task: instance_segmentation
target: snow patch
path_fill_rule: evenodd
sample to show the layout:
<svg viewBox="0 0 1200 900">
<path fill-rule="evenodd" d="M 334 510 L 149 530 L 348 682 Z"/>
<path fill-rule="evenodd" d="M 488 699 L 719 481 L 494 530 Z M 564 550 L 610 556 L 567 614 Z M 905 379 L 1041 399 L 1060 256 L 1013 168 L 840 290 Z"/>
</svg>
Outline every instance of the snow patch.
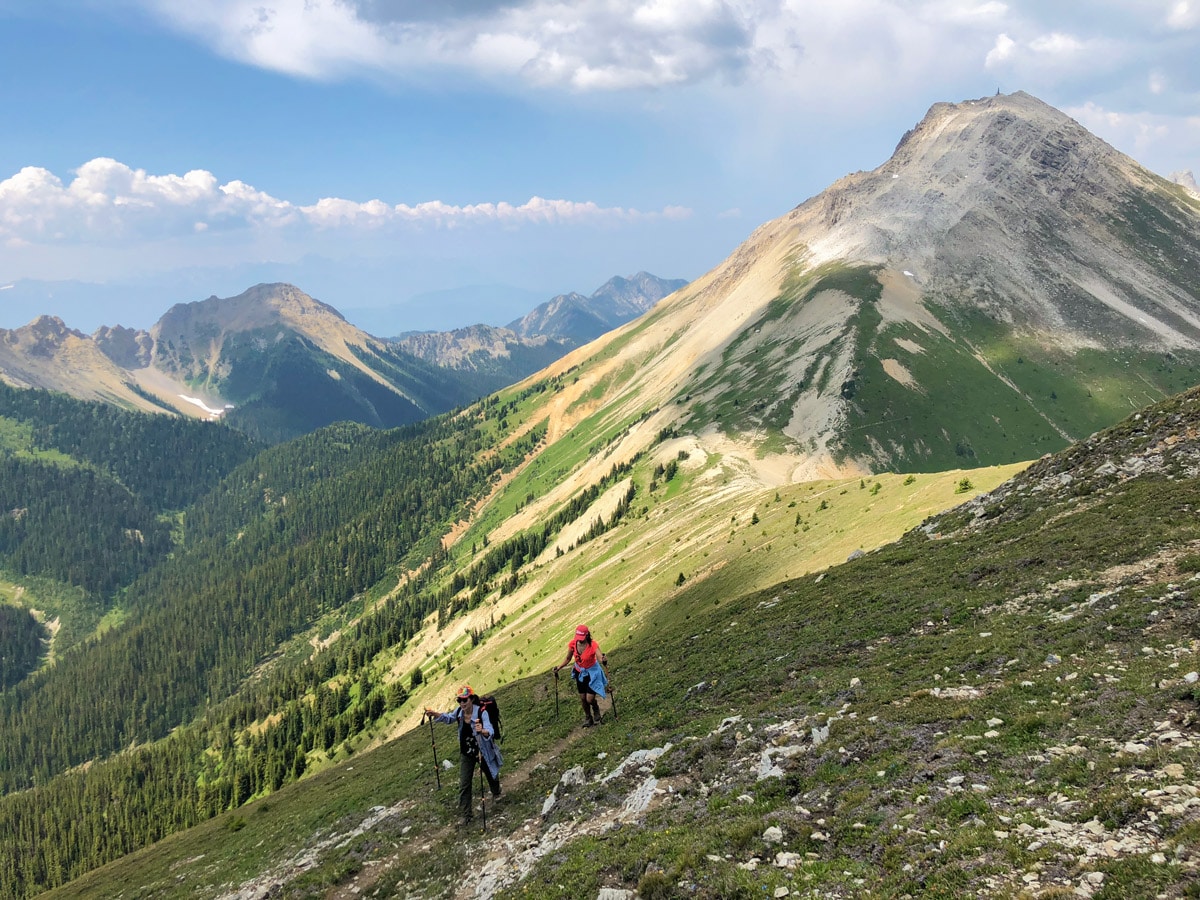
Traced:
<svg viewBox="0 0 1200 900">
<path fill-rule="evenodd" d="M 186 402 L 199 407 L 208 415 L 209 420 L 215 420 L 220 419 L 223 414 L 230 409 L 234 408 L 232 404 L 226 404 L 222 409 L 216 409 L 209 407 L 202 399 L 180 394 L 179 397 Z"/>
</svg>

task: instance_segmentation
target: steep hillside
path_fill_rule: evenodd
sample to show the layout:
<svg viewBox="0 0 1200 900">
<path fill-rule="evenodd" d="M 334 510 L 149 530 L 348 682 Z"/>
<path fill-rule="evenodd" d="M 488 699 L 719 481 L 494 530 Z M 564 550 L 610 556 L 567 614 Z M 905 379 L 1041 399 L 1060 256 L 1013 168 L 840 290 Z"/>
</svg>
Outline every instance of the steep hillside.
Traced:
<svg viewBox="0 0 1200 900">
<path fill-rule="evenodd" d="M 568 410 L 604 406 L 616 418 L 654 410 L 653 426 L 691 431 L 712 451 L 792 461 L 791 478 L 886 470 L 923 471 L 1012 461 L 1060 448 L 1143 405 L 1196 383 L 1200 374 L 1200 277 L 1189 261 L 1200 257 L 1200 202 L 1183 189 L 1149 173 L 1053 109 L 1022 93 L 953 105 L 937 104 L 879 169 L 850 176 L 754 233 L 727 261 L 658 304 L 645 316 L 562 361 L 556 372 L 575 367 L 576 386 L 562 402 Z"/>
<path fill-rule="evenodd" d="M 893 544 L 826 570 L 742 595 L 708 580 L 685 586 L 625 636 L 619 619 L 591 618 L 597 636 L 606 636 L 617 700 L 600 729 L 578 729 L 566 692 L 559 698 L 545 668 L 559 656 L 556 642 L 530 656 L 533 674 L 499 692 L 507 728 L 504 800 L 487 808 L 486 828 L 455 829 L 451 771 L 438 791 L 432 763 L 454 755 L 451 733 L 414 728 L 388 744 L 56 891 L 55 899 L 124 891 L 161 897 L 352 896 L 507 897 L 644 896 L 1073 896 L 1112 898 L 1192 896 L 1200 886 L 1200 648 L 1195 593 L 1200 582 L 1200 391 L 1191 391 L 1035 464 L 997 489 L 926 521 Z"/>
</svg>

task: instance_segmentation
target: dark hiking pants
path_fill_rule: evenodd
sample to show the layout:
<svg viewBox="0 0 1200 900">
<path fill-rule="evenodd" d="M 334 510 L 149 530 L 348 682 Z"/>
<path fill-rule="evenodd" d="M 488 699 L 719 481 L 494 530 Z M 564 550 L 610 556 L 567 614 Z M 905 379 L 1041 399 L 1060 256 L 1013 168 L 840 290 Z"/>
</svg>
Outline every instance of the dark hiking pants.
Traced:
<svg viewBox="0 0 1200 900">
<path fill-rule="evenodd" d="M 460 754 L 460 779 L 458 805 L 461 813 L 465 819 L 473 818 L 473 785 L 477 761 L 481 767 L 493 796 L 498 796 L 501 791 L 499 781 L 490 772 L 488 768 L 477 755 Z"/>
</svg>

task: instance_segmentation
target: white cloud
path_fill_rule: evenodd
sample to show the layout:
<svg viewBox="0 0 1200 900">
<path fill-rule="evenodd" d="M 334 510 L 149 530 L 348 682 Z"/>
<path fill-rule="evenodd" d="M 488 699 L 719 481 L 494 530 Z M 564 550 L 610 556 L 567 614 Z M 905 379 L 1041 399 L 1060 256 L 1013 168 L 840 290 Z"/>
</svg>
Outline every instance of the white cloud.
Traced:
<svg viewBox="0 0 1200 900">
<path fill-rule="evenodd" d="M 1191 72 L 1200 49 L 1187 46 L 1186 33 L 1200 27 L 1200 0 L 1098 0 L 1085 11 L 1064 0 L 715 0 L 271 0 L 214 0 L 185 4 L 170 0 L 127 0 L 152 10 L 162 22 L 230 57 L 257 66 L 313 79 L 438 80 L 449 74 L 505 91 L 641 92 L 641 110 L 688 92 L 686 102 L 720 104 L 750 132 L 765 132 L 775 126 L 753 123 L 773 115 L 877 114 L 915 96 L 962 100 L 958 85 L 1026 89 L 1055 103 L 1083 102 L 1082 84 L 1093 85 L 1093 100 L 1102 90 L 1136 92 L 1165 106 Z M 1171 74 L 1171 87 L 1158 91 L 1165 81 L 1146 74 L 1155 70 Z"/>
<path fill-rule="evenodd" d="M 180 4 L 170 0 L 140 0 L 174 29 L 193 36 L 231 57 L 262 67 L 313 78 L 336 78 L 355 71 L 416 78 L 430 71 L 455 70 L 505 84 L 589 90 L 650 89 L 707 82 L 737 84 L 747 80 L 812 75 L 815 61 L 823 63 L 820 74 L 829 80 L 834 62 L 852 83 L 862 81 L 854 71 L 865 63 L 871 75 L 902 59 L 904 69 L 931 64 L 923 51 L 955 44 L 944 36 L 969 34 L 972 40 L 988 40 L 1011 14 L 1009 4 L 992 0 L 967 4 L 958 0 L 843 0 L 835 5 L 818 0 L 501 0 L 497 2 L 414 4 L 384 0 L 278 0 L 266 7 L 258 0 L 209 0 L 200 4 Z"/>
<path fill-rule="evenodd" d="M 1073 35 L 1056 32 L 1039 36 L 1030 41 L 1029 47 L 1036 53 L 1054 57 L 1066 57 L 1076 55 L 1084 49 L 1084 43 Z"/>
<path fill-rule="evenodd" d="M 1168 26 L 1177 30 L 1189 30 L 1200 27 L 1200 3 L 1195 0 L 1179 0 L 1171 6 L 1166 19 Z"/>
<path fill-rule="evenodd" d="M 1016 44 L 1008 35 L 1003 33 L 997 36 L 995 44 L 992 49 L 987 55 L 985 59 L 985 66 L 989 68 L 999 65 L 1009 59 L 1013 54 Z"/>
<path fill-rule="evenodd" d="M 336 76 L 349 70 L 384 67 L 395 45 L 376 27 L 362 19 L 352 4 L 331 0 L 277 0 L 269 6 L 257 0 L 212 0 L 202 3 L 179 3 L 172 0 L 145 0 L 157 13 L 182 31 L 195 35 L 227 55 L 262 67 L 295 75 L 315 78 Z"/>
<path fill-rule="evenodd" d="M 269 7 L 256 0 L 211 0 L 197 4 L 182 4 L 169 0 L 141 0 L 171 27 L 200 39 L 227 56 L 261 67 L 310 78 L 334 78 L 357 70 L 404 76 L 432 69 L 460 69 L 486 77 L 591 89 L 616 89 L 680 83 L 739 69 L 753 40 L 740 0 L 543 0 L 469 5 L 443 4 L 435 7 L 389 15 L 387 3 L 358 3 L 347 0 L 277 0 Z"/>
<path fill-rule="evenodd" d="M 1158 168 L 1158 174 L 1166 176 L 1172 171 L 1189 168 L 1188 160 L 1200 160 L 1200 116 L 1182 117 L 1142 112 L 1125 112 L 1106 108 L 1092 101 L 1077 107 L 1064 110 L 1091 131 L 1110 143 L 1123 149 L 1139 160 L 1161 159 L 1166 163 Z"/>
<path fill-rule="evenodd" d="M 478 223 L 510 226 L 541 224 L 616 223 L 650 219 L 677 219 L 688 211 L 673 206 L 657 212 L 601 206 L 596 203 L 534 197 L 524 203 L 490 202 L 459 206 L 437 201 L 392 205 L 377 199 L 363 202 L 327 197 L 311 205 L 298 205 L 274 197 L 237 180 L 222 185 L 210 171 L 194 170 L 182 175 L 151 175 L 108 158 L 97 158 L 82 165 L 68 184 L 44 168 L 28 167 L 0 183 L 0 240 L 7 242 L 65 244 L 85 242 L 107 244 L 243 229 L 324 231 L 353 229 L 373 231 L 406 225 L 444 227 Z"/>
</svg>

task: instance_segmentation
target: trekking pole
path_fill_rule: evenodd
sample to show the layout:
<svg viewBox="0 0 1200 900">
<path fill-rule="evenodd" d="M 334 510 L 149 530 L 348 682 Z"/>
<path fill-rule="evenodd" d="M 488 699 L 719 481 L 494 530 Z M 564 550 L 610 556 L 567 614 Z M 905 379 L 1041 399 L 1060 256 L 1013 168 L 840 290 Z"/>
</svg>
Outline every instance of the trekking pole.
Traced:
<svg viewBox="0 0 1200 900">
<path fill-rule="evenodd" d="M 433 725 L 433 716 L 426 712 L 422 715 L 422 719 L 428 718 L 431 737 L 431 745 L 432 749 L 435 773 L 435 777 L 437 782 L 437 790 L 441 790 L 440 773 L 440 767 L 436 750 L 436 744 Z"/>
<path fill-rule="evenodd" d="M 480 771 L 480 786 L 481 792 L 480 797 L 481 821 L 482 831 L 486 832 L 486 800 L 485 791 L 484 768 L 486 764 L 481 750 L 478 759 Z"/>
<path fill-rule="evenodd" d="M 558 691 L 559 683 L 558 670 L 554 669 L 555 695 L 555 701 L 556 721 L 559 717 L 559 689 Z"/>
<path fill-rule="evenodd" d="M 607 687 L 614 721 L 618 721 L 617 709 L 615 699 L 615 692 L 609 679 L 609 673 L 606 663 L 602 667 L 604 671 L 605 678 L 608 683 Z"/>
</svg>

